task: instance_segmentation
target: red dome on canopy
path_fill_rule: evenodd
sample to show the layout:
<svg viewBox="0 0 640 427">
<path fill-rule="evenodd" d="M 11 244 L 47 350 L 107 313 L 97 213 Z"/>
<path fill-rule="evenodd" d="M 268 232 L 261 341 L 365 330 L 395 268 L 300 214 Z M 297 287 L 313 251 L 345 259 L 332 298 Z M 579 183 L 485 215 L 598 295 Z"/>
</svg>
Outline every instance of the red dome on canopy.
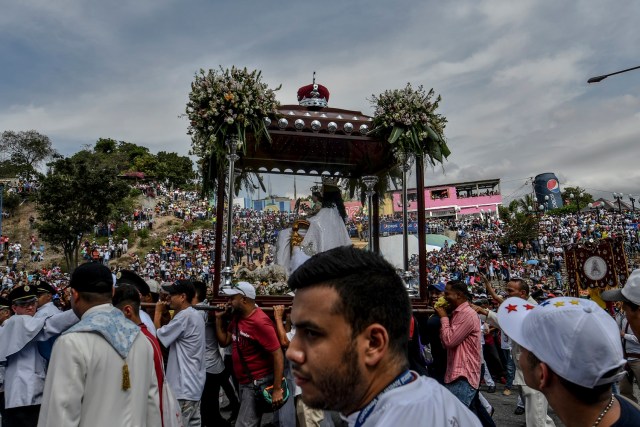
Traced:
<svg viewBox="0 0 640 427">
<path fill-rule="evenodd" d="M 297 98 L 301 106 L 312 107 L 316 107 L 323 108 L 327 106 L 330 94 L 328 90 L 325 86 L 314 83 L 307 85 L 300 88 L 297 93 Z"/>
</svg>

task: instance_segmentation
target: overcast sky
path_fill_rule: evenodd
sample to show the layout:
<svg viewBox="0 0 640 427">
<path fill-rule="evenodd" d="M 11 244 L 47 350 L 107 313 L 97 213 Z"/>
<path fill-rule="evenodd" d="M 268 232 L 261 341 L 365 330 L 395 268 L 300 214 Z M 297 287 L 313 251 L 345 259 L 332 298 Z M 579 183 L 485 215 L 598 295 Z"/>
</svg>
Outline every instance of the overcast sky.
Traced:
<svg viewBox="0 0 640 427">
<path fill-rule="evenodd" d="M 187 154 L 190 146 L 186 120 L 179 117 L 184 111 L 191 82 L 197 69 L 238 66 L 262 70 L 265 81 L 273 87 L 282 84 L 278 97 L 283 104 L 296 103 L 296 89 L 311 82 L 312 74 L 331 91 L 330 106 L 373 113 L 368 98 L 385 90 L 403 87 L 408 82 L 434 89 L 442 95 L 441 111 L 449 120 L 446 132 L 452 154 L 443 167 L 428 171 L 426 185 L 501 177 L 505 201 L 531 191 L 526 178 L 545 172 L 556 172 L 562 187 L 579 185 L 598 197 L 611 198 L 611 191 L 640 194 L 640 172 L 637 167 L 640 150 L 640 70 L 618 75 L 589 86 L 587 78 L 640 65 L 638 20 L 640 1 L 458 0 L 453 2 L 408 0 L 386 1 L 226 1 L 218 0 L 54 1 L 3 1 L 0 16 L 0 130 L 36 130 L 49 136 L 58 151 L 68 156 L 103 136 L 147 146 L 153 153 L 163 150 Z M 298 178 L 298 190 L 313 179 Z M 280 190 L 283 177 L 276 178 Z"/>
</svg>

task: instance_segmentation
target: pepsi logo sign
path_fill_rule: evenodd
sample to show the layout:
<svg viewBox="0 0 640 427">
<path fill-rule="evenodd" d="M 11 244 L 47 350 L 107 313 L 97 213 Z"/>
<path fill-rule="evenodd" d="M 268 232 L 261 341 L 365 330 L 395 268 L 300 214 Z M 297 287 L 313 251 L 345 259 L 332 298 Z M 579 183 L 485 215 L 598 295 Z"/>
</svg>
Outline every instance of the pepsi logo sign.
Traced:
<svg viewBox="0 0 640 427">
<path fill-rule="evenodd" d="M 548 190 L 551 192 L 558 193 L 560 190 L 558 181 L 555 179 L 550 179 L 547 183 L 546 185 Z"/>
</svg>

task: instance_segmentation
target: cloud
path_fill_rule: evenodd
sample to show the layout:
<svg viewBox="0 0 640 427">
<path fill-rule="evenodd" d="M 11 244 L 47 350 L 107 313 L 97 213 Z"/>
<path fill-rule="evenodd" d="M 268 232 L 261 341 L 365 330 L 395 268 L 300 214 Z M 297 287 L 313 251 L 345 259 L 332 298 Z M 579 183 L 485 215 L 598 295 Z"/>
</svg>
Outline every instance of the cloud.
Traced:
<svg viewBox="0 0 640 427">
<path fill-rule="evenodd" d="M 432 87 L 444 97 L 440 108 L 449 120 L 446 132 L 453 153 L 444 167 L 427 171 L 427 184 L 502 177 L 504 194 L 517 193 L 527 178 L 543 172 L 556 172 L 563 184 L 610 191 L 639 193 L 634 151 L 638 138 L 640 72 L 618 75 L 593 86 L 585 84 L 588 77 L 637 65 L 637 49 L 640 39 L 633 16 L 639 16 L 640 4 L 630 0 L 608 3 L 589 0 L 570 2 L 467 0 L 451 3 L 402 0 L 395 3 L 329 0 L 319 4 L 289 1 L 275 4 L 255 1 L 234 2 L 142 0 L 122 5 L 95 1 L 84 2 L 31 0 L 6 4 L 0 17 L 0 52 L 4 59 L 0 75 L 0 130 L 36 129 L 50 137 L 58 150 L 68 155 L 103 136 L 145 145 L 153 151 L 168 150 L 186 154 L 191 146 L 182 115 L 193 74 L 200 68 L 237 65 L 260 69 L 270 86 L 284 85 L 278 96 L 283 103 L 295 103 L 296 88 L 310 82 L 313 70 L 331 92 L 330 106 L 371 113 L 369 96 L 410 83 Z M 292 188 L 292 178 L 273 177 L 279 188 Z"/>
</svg>

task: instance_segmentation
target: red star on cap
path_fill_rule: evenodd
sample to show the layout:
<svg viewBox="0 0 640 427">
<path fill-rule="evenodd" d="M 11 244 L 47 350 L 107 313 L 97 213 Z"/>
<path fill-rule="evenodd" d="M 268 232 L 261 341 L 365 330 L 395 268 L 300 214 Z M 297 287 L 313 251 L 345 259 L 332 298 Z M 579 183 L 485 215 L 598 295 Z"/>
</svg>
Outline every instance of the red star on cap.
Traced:
<svg viewBox="0 0 640 427">
<path fill-rule="evenodd" d="M 529 304 L 525 304 L 524 306 L 526 309 L 527 310 L 531 310 L 536 307 L 534 306 Z"/>
<path fill-rule="evenodd" d="M 506 308 L 508 312 L 509 313 L 513 311 L 517 311 L 517 305 L 511 304 L 509 304 Z"/>
</svg>

